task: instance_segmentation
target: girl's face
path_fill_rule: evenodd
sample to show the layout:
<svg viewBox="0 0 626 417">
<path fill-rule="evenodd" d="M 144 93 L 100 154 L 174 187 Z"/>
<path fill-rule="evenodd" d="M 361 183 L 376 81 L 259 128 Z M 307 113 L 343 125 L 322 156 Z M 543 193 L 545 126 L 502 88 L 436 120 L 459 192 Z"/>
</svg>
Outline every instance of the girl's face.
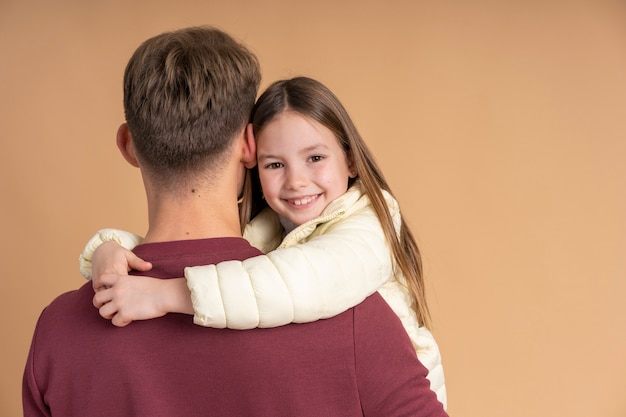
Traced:
<svg viewBox="0 0 626 417">
<path fill-rule="evenodd" d="M 292 111 L 284 111 L 278 115 L 262 129 L 257 138 L 257 153 L 259 174 L 264 196 L 269 206 L 280 215 L 296 225 L 300 225 L 307 221 L 319 216 L 329 203 L 347 191 L 349 177 L 356 177 L 351 172 L 351 163 L 332 132 L 319 123 Z"/>
</svg>

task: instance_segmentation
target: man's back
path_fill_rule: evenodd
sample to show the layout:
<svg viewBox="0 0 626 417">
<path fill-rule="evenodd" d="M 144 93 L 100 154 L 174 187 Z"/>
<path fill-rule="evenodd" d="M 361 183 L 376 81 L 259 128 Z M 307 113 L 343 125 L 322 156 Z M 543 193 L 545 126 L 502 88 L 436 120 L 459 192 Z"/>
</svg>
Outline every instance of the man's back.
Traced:
<svg viewBox="0 0 626 417">
<path fill-rule="evenodd" d="M 205 328 L 194 325 L 188 315 L 171 314 L 159 319 L 135 322 L 124 328 L 116 328 L 100 317 L 91 303 L 93 292 L 88 282 L 80 290 L 60 296 L 43 313 L 37 328 L 25 374 L 26 395 L 24 404 L 26 416 L 45 415 L 48 406 L 62 416 L 190 416 L 194 415 L 257 416 L 308 416 L 411 415 L 441 415 L 424 376 L 426 371 L 417 361 L 398 320 L 379 296 L 370 297 L 362 304 L 334 318 L 306 324 L 296 324 L 270 329 L 257 329 L 244 331 Z M 165 278 L 181 276 L 184 266 L 247 258 L 259 253 L 242 239 L 224 238 L 148 244 L 138 247 L 135 252 L 154 263 L 150 274 Z"/>
</svg>

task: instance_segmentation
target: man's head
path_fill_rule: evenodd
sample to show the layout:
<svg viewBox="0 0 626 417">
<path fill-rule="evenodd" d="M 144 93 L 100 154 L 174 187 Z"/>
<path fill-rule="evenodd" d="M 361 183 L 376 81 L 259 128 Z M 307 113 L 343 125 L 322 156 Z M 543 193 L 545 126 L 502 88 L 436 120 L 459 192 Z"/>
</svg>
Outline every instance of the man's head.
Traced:
<svg viewBox="0 0 626 417">
<path fill-rule="evenodd" d="M 248 49 L 220 30 L 209 27 L 194 27 L 161 34 L 145 41 L 135 52 L 128 63 L 124 76 L 124 108 L 129 131 L 132 136 L 136 158 L 146 173 L 163 187 L 175 186 L 185 179 L 209 168 L 214 172 L 220 169 L 224 152 L 228 150 L 234 138 L 244 130 L 255 100 L 261 77 L 257 58 Z"/>
</svg>

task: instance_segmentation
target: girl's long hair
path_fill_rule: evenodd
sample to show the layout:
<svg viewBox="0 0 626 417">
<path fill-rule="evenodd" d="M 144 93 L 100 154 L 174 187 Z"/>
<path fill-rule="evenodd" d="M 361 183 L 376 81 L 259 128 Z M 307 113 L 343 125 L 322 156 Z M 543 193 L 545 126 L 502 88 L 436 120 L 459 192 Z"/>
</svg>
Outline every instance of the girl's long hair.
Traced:
<svg viewBox="0 0 626 417">
<path fill-rule="evenodd" d="M 259 97 L 252 111 L 251 120 L 255 137 L 277 115 L 286 110 L 291 110 L 316 121 L 332 131 L 347 155 L 351 155 L 365 194 L 370 200 L 390 247 L 394 262 L 394 274 L 401 272 L 412 299 L 412 306 L 420 326 L 430 327 L 431 319 L 426 299 L 421 256 L 415 238 L 403 218 L 399 232 L 397 232 L 382 190 L 386 191 L 393 196 L 391 189 L 347 112 L 336 96 L 326 87 L 317 81 L 304 76 L 275 82 Z M 257 169 L 247 171 L 240 209 L 240 216 L 243 227 L 267 205 L 263 199 Z"/>
</svg>

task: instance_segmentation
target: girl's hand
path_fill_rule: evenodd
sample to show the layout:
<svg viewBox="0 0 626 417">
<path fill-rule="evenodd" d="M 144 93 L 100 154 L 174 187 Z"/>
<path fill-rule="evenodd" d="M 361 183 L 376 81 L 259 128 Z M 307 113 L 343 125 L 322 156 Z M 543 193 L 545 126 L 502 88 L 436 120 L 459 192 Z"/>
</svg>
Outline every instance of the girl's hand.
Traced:
<svg viewBox="0 0 626 417">
<path fill-rule="evenodd" d="M 162 280 L 148 277 L 113 274 L 103 274 L 101 278 L 102 288 L 94 294 L 93 303 L 103 318 L 110 319 L 115 326 L 122 327 L 127 325 L 134 320 L 144 320 L 164 316 L 168 311 L 164 308 L 166 304 L 163 298 L 168 296 L 167 285 L 169 280 Z"/>
<path fill-rule="evenodd" d="M 108 241 L 99 246 L 94 253 L 92 259 L 92 283 L 95 293 L 105 288 L 105 284 L 103 284 L 102 277 L 105 274 L 109 274 L 128 275 L 128 271 L 132 269 L 139 271 L 147 271 L 151 269 L 152 265 L 138 257 L 131 251 L 126 249 L 118 244 L 114 241 Z"/>
<path fill-rule="evenodd" d="M 187 314 L 192 315 L 194 311 L 189 290 L 185 278 L 159 279 L 149 277 L 112 274 L 102 274 L 101 279 L 103 287 L 94 295 L 93 302 L 94 306 L 98 308 L 101 316 L 112 321 L 115 326 L 123 327 L 135 320 L 143 320 L 160 317 L 170 312 Z"/>
<path fill-rule="evenodd" d="M 141 276 L 128 276 L 128 270 L 147 271 L 151 269 L 152 265 L 138 257 L 132 252 L 122 247 L 115 242 L 109 241 L 99 246 L 92 258 L 93 287 L 95 292 L 93 303 L 103 318 L 110 319 L 115 326 L 123 327 L 135 320 L 143 320 L 160 317 L 170 312 L 189 314 L 194 314 L 190 293 L 184 278 L 168 279 L 164 280 Z"/>
</svg>

